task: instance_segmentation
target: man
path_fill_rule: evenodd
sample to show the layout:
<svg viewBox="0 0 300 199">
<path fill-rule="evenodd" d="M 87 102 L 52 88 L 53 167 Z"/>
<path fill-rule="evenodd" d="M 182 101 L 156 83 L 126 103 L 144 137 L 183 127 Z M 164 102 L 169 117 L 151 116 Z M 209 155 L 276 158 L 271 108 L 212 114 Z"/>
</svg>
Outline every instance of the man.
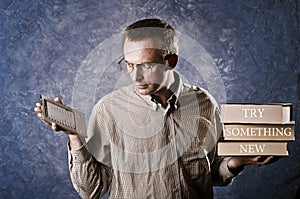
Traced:
<svg viewBox="0 0 300 199">
<path fill-rule="evenodd" d="M 213 198 L 213 185 L 227 185 L 247 165 L 262 165 L 270 163 L 272 156 L 260 161 L 260 157 L 250 157 L 242 158 L 236 157 L 226 158 L 216 156 L 216 143 L 222 132 L 222 127 L 219 121 L 219 110 L 212 96 L 205 90 L 183 83 L 178 74 L 173 70 L 177 64 L 178 56 L 177 38 L 174 29 L 164 21 L 159 19 L 145 19 L 129 25 L 123 33 L 123 47 L 124 57 L 119 63 L 124 65 L 132 80 L 133 84 L 115 91 L 102 98 L 95 106 L 90 117 L 87 140 L 81 140 L 79 135 L 66 132 L 69 137 L 69 159 L 71 177 L 74 187 L 83 198 L 99 198 L 110 189 L 109 198 L 165 198 Z M 36 110 L 42 120 L 41 105 L 37 104 Z M 60 130 L 56 124 L 51 124 L 54 130 Z M 61 103 L 60 99 L 55 100 Z"/>
</svg>

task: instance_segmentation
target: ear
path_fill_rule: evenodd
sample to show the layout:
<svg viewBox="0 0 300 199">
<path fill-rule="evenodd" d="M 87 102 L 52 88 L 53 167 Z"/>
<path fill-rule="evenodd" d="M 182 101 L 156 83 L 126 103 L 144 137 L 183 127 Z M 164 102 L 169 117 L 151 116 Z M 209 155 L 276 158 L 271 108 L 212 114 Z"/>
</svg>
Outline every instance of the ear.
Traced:
<svg viewBox="0 0 300 199">
<path fill-rule="evenodd" d="M 175 68 L 176 64 L 177 66 L 178 60 L 178 55 L 176 54 L 170 54 L 165 57 L 165 58 L 167 61 L 168 66 L 172 68 L 172 69 Z"/>
</svg>

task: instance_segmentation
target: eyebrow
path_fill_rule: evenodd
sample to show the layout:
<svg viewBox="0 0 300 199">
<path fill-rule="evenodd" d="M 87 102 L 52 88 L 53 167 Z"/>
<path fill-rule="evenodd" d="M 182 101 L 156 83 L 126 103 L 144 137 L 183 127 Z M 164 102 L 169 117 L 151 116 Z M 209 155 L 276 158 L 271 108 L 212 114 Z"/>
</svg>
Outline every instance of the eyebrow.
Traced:
<svg viewBox="0 0 300 199">
<path fill-rule="evenodd" d="M 123 57 L 122 62 L 124 60 L 126 63 L 135 65 L 139 65 L 147 63 L 157 63 L 155 62 L 144 62 L 136 64 L 135 63 L 131 63 L 124 58 Z"/>
</svg>

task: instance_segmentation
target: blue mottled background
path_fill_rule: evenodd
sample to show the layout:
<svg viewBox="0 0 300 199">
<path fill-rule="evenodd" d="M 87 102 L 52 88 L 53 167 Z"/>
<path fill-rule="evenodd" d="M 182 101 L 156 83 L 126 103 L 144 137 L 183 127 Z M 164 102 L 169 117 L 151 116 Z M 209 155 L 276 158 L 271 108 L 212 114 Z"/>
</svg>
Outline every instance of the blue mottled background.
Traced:
<svg viewBox="0 0 300 199">
<path fill-rule="evenodd" d="M 226 90 L 227 102 L 292 102 L 294 106 L 294 118 L 297 122 L 296 141 L 289 144 L 290 155 L 271 165 L 255 168 L 250 166 L 235 180 L 231 186 L 215 188 L 215 198 L 220 199 L 263 199 L 267 198 L 280 199 L 300 198 L 300 147 L 299 143 L 300 99 L 300 72 L 299 45 L 300 19 L 299 2 L 290 0 L 239 0 L 226 1 L 220 0 L 152 1 L 124 0 L 120 1 L 110 0 L 97 1 L 67 0 L 0 0 L 0 7 L 0 123 L 0 198 L 59 198 L 63 199 L 80 198 L 71 185 L 68 170 L 66 136 L 61 133 L 54 133 L 37 119 L 33 109 L 41 94 L 53 97 L 58 96 L 63 98 L 66 104 L 72 104 L 74 82 L 78 69 L 85 58 L 97 45 L 123 29 L 125 25 L 145 17 L 160 17 L 171 23 L 174 28 L 199 42 L 210 55 L 221 75 Z M 103 86 L 96 91 L 101 95 L 108 90 Z M 187 76 L 193 82 L 194 76 L 187 71 Z"/>
</svg>

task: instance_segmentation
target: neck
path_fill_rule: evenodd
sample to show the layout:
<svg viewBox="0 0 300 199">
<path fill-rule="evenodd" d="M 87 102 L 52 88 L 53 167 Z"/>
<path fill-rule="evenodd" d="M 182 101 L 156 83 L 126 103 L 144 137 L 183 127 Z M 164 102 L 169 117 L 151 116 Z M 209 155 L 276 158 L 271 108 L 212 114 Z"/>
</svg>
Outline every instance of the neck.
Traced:
<svg viewBox="0 0 300 199">
<path fill-rule="evenodd" d="M 163 107 L 167 107 L 167 102 L 169 98 L 173 95 L 173 92 L 169 89 L 168 89 L 165 87 L 164 87 L 154 94 L 152 96 L 158 103 L 162 104 Z"/>
<path fill-rule="evenodd" d="M 179 82 L 175 81 L 175 78 L 173 73 L 170 73 L 167 83 L 164 85 L 168 85 L 166 86 L 161 87 L 158 91 L 152 94 L 152 96 L 157 102 L 161 103 L 163 107 L 167 107 L 167 102 L 169 98 L 173 95 L 176 90 L 174 87 L 175 84 Z"/>
</svg>

